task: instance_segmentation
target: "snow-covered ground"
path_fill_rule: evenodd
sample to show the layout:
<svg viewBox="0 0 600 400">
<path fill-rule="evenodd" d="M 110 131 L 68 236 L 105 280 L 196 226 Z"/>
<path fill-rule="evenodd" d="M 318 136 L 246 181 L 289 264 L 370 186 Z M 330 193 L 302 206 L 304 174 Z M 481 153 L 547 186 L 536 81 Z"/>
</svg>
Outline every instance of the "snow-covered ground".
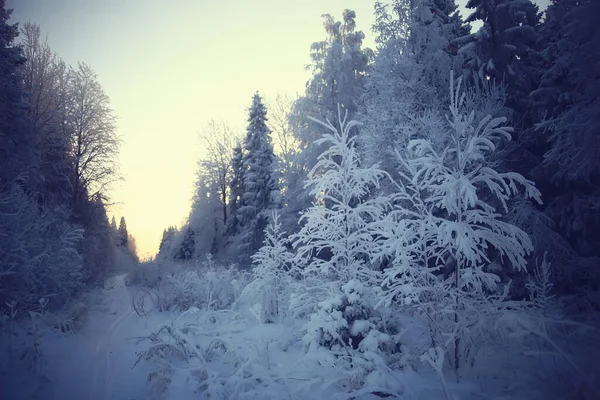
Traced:
<svg viewBox="0 0 600 400">
<path fill-rule="evenodd" d="M 151 288 L 140 285 L 125 286 L 126 276 L 122 274 L 107 281 L 104 287 L 86 295 L 82 300 L 87 306 L 87 317 L 84 324 L 70 334 L 46 327 L 31 335 L 21 330 L 18 335 L 2 335 L 3 344 L 13 349 L 10 361 L 3 360 L 0 378 L 0 400 L 23 400 L 27 399 L 62 400 L 120 400 L 163 399 L 167 400 L 216 399 L 345 399 L 374 399 L 387 398 L 449 400 L 539 398 L 536 387 L 518 397 L 506 387 L 506 382 L 497 374 L 515 367 L 511 364 L 499 365 L 502 359 L 496 351 L 480 356 L 489 360 L 465 371 L 465 377 L 458 385 L 449 371 L 445 376 L 445 391 L 439 376 L 424 362 L 416 369 L 394 370 L 384 367 L 365 376 L 354 363 L 362 359 L 326 351 L 310 351 L 302 344 L 304 318 L 285 318 L 276 323 L 261 324 L 260 311 L 249 296 L 241 295 L 234 304 L 222 309 L 192 306 L 183 311 L 159 311 L 156 300 L 148 300 L 143 310 L 139 307 L 134 308 L 132 299 L 151 293 Z M 204 271 L 204 280 L 195 280 L 197 285 L 204 285 L 215 271 Z M 228 276 L 225 270 L 214 279 Z M 201 293 L 200 286 L 196 286 L 192 293 Z M 163 287 L 159 290 L 173 290 L 168 285 Z M 519 380 L 523 372 L 514 371 Z M 161 283 L 170 280 L 163 275 Z M 190 281 L 193 275 L 185 274 Z M 29 350 L 23 358 L 25 348 Z"/>
</svg>

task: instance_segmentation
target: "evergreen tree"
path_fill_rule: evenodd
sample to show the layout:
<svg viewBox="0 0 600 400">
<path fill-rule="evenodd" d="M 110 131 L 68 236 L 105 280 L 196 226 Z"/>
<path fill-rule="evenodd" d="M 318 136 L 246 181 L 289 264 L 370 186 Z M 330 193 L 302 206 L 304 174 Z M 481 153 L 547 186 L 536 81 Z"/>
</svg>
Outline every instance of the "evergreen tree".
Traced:
<svg viewBox="0 0 600 400">
<path fill-rule="evenodd" d="M 175 259 L 180 260 L 190 260 L 194 256 L 196 243 L 195 240 L 195 233 L 192 227 L 189 226 L 185 229 L 185 233 L 180 248 L 178 252 L 175 256 Z"/>
<path fill-rule="evenodd" d="M 5 0 L 0 0 L 0 187 L 8 184 L 18 177 L 31 180 L 29 186 L 33 183 L 35 177 L 33 173 L 37 163 L 36 151 L 37 139 L 34 131 L 27 116 L 27 108 L 24 102 L 25 94 L 23 83 L 22 68 L 25 62 L 20 47 L 14 45 L 14 41 L 18 34 L 18 25 L 8 23 L 12 10 L 6 9 Z"/>
<path fill-rule="evenodd" d="M 537 126 L 536 135 L 545 143 L 543 160 L 533 173 L 536 179 L 544 184 L 547 207 L 545 212 L 554 222 L 558 232 L 564 237 L 582 259 L 561 260 L 561 264 L 570 267 L 559 269 L 562 275 L 556 274 L 556 287 L 563 291 L 570 291 L 600 284 L 600 276 L 597 271 L 595 257 L 600 257 L 600 241 L 597 233 L 600 229 L 600 216 L 598 212 L 600 201 L 600 108 L 600 53 L 597 48 L 600 40 L 600 27 L 595 19 L 600 11 L 600 3 L 596 1 L 561 0 L 552 2 L 548 8 L 540 32 L 542 45 L 538 57 L 542 71 L 539 87 L 531 93 L 540 121 Z M 550 259 L 555 266 L 554 254 L 551 250 Z"/>
<path fill-rule="evenodd" d="M 288 241 L 285 233 L 282 229 L 279 214 L 274 210 L 270 223 L 265 230 L 265 238 L 262 247 L 252 256 L 253 268 L 253 275 L 262 295 L 261 320 L 265 323 L 272 323 L 286 309 L 283 303 L 284 295 L 288 276 L 287 273 L 292 265 L 293 255 L 288 248 Z"/>
<path fill-rule="evenodd" d="M 244 171 L 243 160 L 243 151 L 241 145 L 239 144 L 233 148 L 232 165 L 232 177 L 229 186 L 229 199 L 228 203 L 229 211 L 229 217 L 228 219 L 225 233 L 227 237 L 232 237 L 238 233 L 240 225 L 240 222 L 238 214 L 238 210 L 241 204 L 241 200 L 243 193 L 243 175 Z"/>
<path fill-rule="evenodd" d="M 261 247 L 263 240 L 264 230 L 268 221 L 267 211 L 277 207 L 279 200 L 279 194 L 275 169 L 275 157 L 270 137 L 270 130 L 267 125 L 267 110 L 257 92 L 253 98 L 253 102 L 249 112 L 247 132 L 244 144 L 245 153 L 243 157 L 243 192 L 240 202 L 240 206 L 236 213 L 240 224 L 240 255 L 244 260 Z"/>
<path fill-rule="evenodd" d="M 118 236 L 119 240 L 118 244 L 121 246 L 126 248 L 127 246 L 129 234 L 128 235 L 127 227 L 125 219 L 126 218 L 122 216 L 120 220 L 120 221 L 118 229 Z"/>
<path fill-rule="evenodd" d="M 539 37 L 537 30 L 541 15 L 537 6 L 529 0 L 468 0 L 466 7 L 474 10 L 465 21 L 469 22 L 482 21 L 483 25 L 478 31 L 468 36 L 460 51 L 467 58 L 466 65 L 468 69 L 478 76 L 480 80 L 490 79 L 498 83 L 502 83 L 507 86 L 508 102 L 509 107 L 519 112 L 523 112 L 528 103 L 527 98 L 530 91 L 534 88 L 536 79 L 533 59 Z"/>
<path fill-rule="evenodd" d="M 176 228 L 172 226 L 169 226 L 168 228 L 163 231 L 163 233 L 160 244 L 159 245 L 159 254 L 163 254 L 170 249 L 171 246 L 174 238 L 177 232 Z"/>
<path fill-rule="evenodd" d="M 111 224 L 110 225 L 112 229 L 116 232 L 117 232 L 118 228 L 117 229 L 116 219 L 114 215 L 113 215 L 111 220 Z"/>
</svg>

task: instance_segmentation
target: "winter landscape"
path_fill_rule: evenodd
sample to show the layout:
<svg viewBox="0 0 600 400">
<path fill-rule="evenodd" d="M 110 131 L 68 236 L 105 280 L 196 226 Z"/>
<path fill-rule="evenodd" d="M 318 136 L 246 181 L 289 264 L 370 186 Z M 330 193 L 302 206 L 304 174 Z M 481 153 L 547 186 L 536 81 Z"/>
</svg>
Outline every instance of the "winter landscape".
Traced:
<svg viewBox="0 0 600 400">
<path fill-rule="evenodd" d="M 341 0 L 294 5 L 232 3 L 241 18 L 271 11 L 301 17 L 298 6 L 319 23 L 320 40 L 305 46 L 306 76 L 297 95 L 241 88 L 243 125 L 200 112 L 199 153 L 190 157 L 180 142 L 175 158 L 190 158 L 193 180 L 176 177 L 179 165 L 160 161 L 170 150 L 142 147 L 137 140 L 155 140 L 128 132 L 130 115 L 111 82 L 106 89 L 93 64 L 61 59 L 33 9 L 45 2 L 0 0 L 0 399 L 144 400 L 233 399 L 600 400 L 600 33 L 598 0 L 397 0 L 366 2 L 370 15 L 361 16 Z M 167 193 L 167 180 L 187 183 L 191 201 L 181 210 L 186 217 L 161 226 L 154 243 L 144 239 L 164 214 L 177 206 L 136 188 L 145 186 Z M 154 6 L 167 21 L 170 7 L 195 18 L 223 7 L 184 0 L 167 3 L 132 1 L 143 20 Z M 54 33 L 58 14 L 87 2 L 56 0 L 47 22 Z M 152 101 L 184 102 L 182 97 L 137 95 L 148 100 L 142 119 L 154 120 Z M 131 6 L 111 0 L 94 6 L 106 11 L 132 12 Z M 290 81 L 293 75 L 277 77 L 266 63 L 252 57 L 268 79 Z M 233 71 L 246 67 L 242 56 L 236 62 L 206 55 L 216 63 L 233 63 Z M 246 27 L 276 36 L 261 23 L 250 21 Z M 196 94 L 213 102 L 221 102 L 216 91 Z M 185 65 L 184 50 L 168 62 Z M 212 79 L 199 72 L 185 82 Z M 164 145 L 178 137 L 164 131 Z M 79 43 L 74 35 L 62 45 Z M 129 71 L 114 58 L 115 68 Z"/>
</svg>

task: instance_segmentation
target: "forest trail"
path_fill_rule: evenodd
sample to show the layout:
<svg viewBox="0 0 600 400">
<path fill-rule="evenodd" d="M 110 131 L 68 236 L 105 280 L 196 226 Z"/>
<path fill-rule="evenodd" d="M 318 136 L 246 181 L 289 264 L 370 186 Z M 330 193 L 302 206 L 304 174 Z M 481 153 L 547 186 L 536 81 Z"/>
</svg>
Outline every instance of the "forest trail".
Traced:
<svg viewBox="0 0 600 400">
<path fill-rule="evenodd" d="M 91 385 L 88 400 L 104 400 L 113 399 L 112 388 L 116 370 L 119 366 L 117 363 L 118 359 L 117 350 L 118 346 L 124 339 L 121 328 L 125 325 L 133 315 L 134 311 L 129 303 L 121 303 L 123 307 L 120 311 L 120 314 L 111 324 L 101 337 L 96 346 L 93 362 L 94 367 L 93 380 Z M 119 285 L 113 288 L 120 291 L 127 291 L 124 285 Z"/>
<path fill-rule="evenodd" d="M 88 298 L 88 317 L 84 326 L 72 334 L 65 334 L 57 332 L 48 332 L 43 335 L 41 342 L 41 349 L 43 353 L 40 383 L 33 381 L 31 376 L 12 381 L 11 388 L 2 388 L 11 400 L 39 399 L 50 400 L 78 399 L 83 400 L 131 400 L 141 398 L 147 389 L 147 372 L 142 364 L 133 369 L 136 358 L 136 352 L 145 345 L 137 339 L 148 334 L 153 330 L 154 325 L 148 320 L 152 317 L 139 317 L 132 308 L 130 298 L 132 289 L 124 285 L 125 275 L 118 275 L 107 281 L 104 288 L 91 293 Z M 4 397 L 0 391 L 0 398 Z"/>
</svg>

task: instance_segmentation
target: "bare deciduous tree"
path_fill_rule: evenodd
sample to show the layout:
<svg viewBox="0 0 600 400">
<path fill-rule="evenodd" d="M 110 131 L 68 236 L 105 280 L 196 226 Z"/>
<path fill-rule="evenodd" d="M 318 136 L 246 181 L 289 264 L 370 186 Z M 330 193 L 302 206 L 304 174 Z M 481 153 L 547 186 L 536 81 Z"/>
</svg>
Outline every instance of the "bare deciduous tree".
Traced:
<svg viewBox="0 0 600 400">
<path fill-rule="evenodd" d="M 96 73 L 85 63 L 79 63 L 77 69 L 70 68 L 68 73 L 66 115 L 66 126 L 70 133 L 71 141 L 71 154 L 74 161 L 73 182 L 76 197 L 83 196 L 90 198 L 99 194 L 105 195 L 106 187 L 118 179 L 116 158 L 119 150 L 120 140 L 117 135 L 115 127 L 115 117 L 111 108 L 109 98 L 104 92 L 98 81 Z"/>
<path fill-rule="evenodd" d="M 25 86 L 28 91 L 28 112 L 30 118 L 43 140 L 55 126 L 58 115 L 57 111 L 63 106 L 64 95 L 62 97 L 64 78 L 66 67 L 64 63 L 50 48 L 47 41 L 42 41 L 40 27 L 34 23 L 26 22 L 21 30 L 23 55 L 26 59 L 24 66 L 24 78 Z"/>
<path fill-rule="evenodd" d="M 294 135 L 292 127 L 290 123 L 289 118 L 295 99 L 287 95 L 278 94 L 275 98 L 269 105 L 269 116 L 268 125 L 272 132 L 275 153 L 278 155 L 282 163 L 282 168 L 284 173 L 294 162 L 295 157 L 299 149 L 299 145 L 298 141 Z"/>
<path fill-rule="evenodd" d="M 218 193 L 216 194 L 221 202 L 223 223 L 227 223 L 227 201 L 229 190 L 229 182 L 231 178 L 232 166 L 232 150 L 238 138 L 231 128 L 224 122 L 218 122 L 211 119 L 200 134 L 200 138 L 203 144 L 205 151 L 205 156 L 198 161 L 199 172 L 198 176 L 204 176 L 203 182 L 211 187 L 216 187 Z M 206 183 L 206 178 L 210 181 Z"/>
</svg>

